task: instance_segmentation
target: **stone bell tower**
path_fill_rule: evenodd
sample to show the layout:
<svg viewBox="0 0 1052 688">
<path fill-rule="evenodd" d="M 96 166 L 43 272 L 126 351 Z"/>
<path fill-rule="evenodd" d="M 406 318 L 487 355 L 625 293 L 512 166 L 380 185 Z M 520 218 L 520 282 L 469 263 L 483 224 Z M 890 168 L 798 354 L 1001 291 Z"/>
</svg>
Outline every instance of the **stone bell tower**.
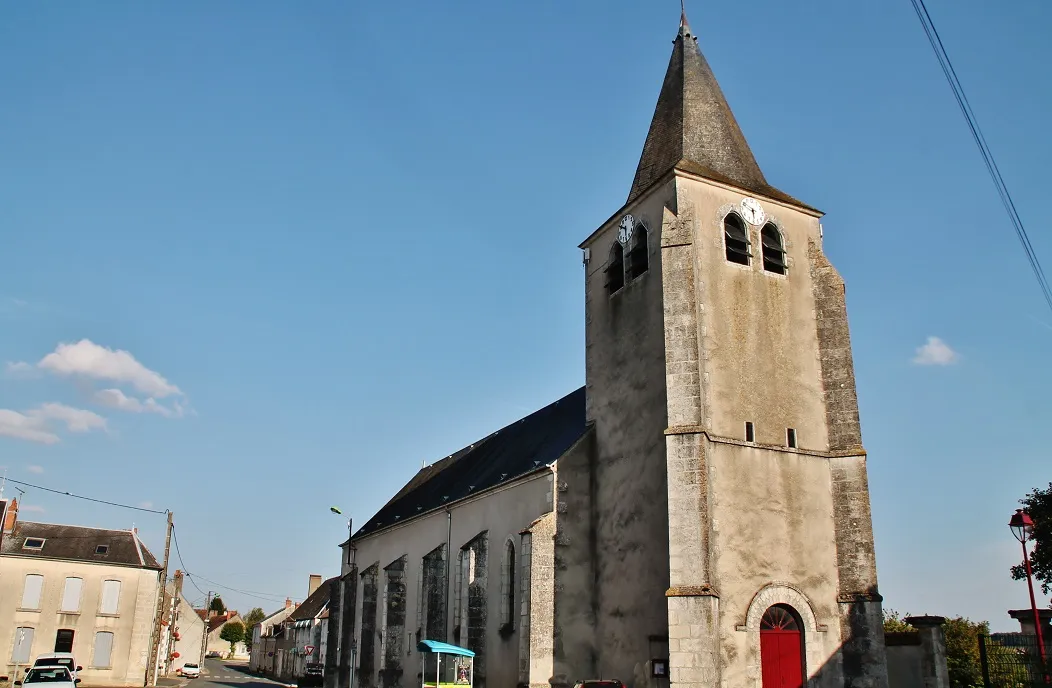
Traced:
<svg viewBox="0 0 1052 688">
<path fill-rule="evenodd" d="M 800 685 L 887 688 L 887 677 L 866 468 L 861 438 L 843 281 L 823 253 L 821 212 L 771 186 L 764 177 L 684 16 L 626 204 L 582 243 L 586 267 L 587 410 L 595 432 L 590 466 L 559 466 L 563 505 L 556 540 L 556 674 L 575 678 L 616 677 L 633 686 L 781 688 Z"/>
</svg>

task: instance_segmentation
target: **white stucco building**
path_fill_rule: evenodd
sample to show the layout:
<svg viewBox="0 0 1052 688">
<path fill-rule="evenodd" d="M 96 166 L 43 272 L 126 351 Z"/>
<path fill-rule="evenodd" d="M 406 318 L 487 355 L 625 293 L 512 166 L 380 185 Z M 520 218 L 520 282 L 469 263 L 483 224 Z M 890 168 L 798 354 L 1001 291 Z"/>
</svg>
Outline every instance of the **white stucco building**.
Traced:
<svg viewBox="0 0 1052 688">
<path fill-rule="evenodd" d="M 79 675 L 86 685 L 107 686 L 142 685 L 149 660 L 149 648 L 156 615 L 162 566 L 139 539 L 135 529 L 125 531 L 19 521 L 17 500 L 12 500 L 6 511 L 0 548 L 0 651 L 6 652 L 4 674 L 11 678 L 42 653 L 73 652 L 83 669 Z"/>
</svg>

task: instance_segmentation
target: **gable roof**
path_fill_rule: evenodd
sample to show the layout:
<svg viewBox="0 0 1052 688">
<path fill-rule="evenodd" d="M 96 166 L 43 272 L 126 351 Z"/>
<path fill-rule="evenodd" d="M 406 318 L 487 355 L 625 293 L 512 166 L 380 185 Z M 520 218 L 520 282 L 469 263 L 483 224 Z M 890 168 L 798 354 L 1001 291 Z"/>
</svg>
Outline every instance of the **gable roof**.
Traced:
<svg viewBox="0 0 1052 688">
<path fill-rule="evenodd" d="M 104 529 L 80 526 L 17 521 L 11 533 L 4 533 L 0 553 L 7 556 L 68 560 L 158 570 L 162 568 L 158 561 L 139 539 L 134 531 Z M 39 549 L 27 549 L 23 546 L 27 538 L 43 539 L 45 544 Z M 101 545 L 107 546 L 104 554 L 96 554 L 97 548 Z"/>
<path fill-rule="evenodd" d="M 333 582 L 337 581 L 339 577 L 333 577 L 321 583 L 315 591 L 291 614 L 287 618 L 292 621 L 308 620 L 313 619 L 326 607 L 330 599 L 331 586 Z"/>
<path fill-rule="evenodd" d="M 581 387 L 568 395 L 437 462 L 420 470 L 396 495 L 357 531 L 353 540 L 394 525 L 403 523 L 430 511 L 485 491 L 553 464 L 586 433 L 585 388 Z"/>
<path fill-rule="evenodd" d="M 768 184 L 737 122 L 713 73 L 683 15 L 650 127 L 628 198 L 629 203 L 636 199 L 673 169 L 681 169 L 777 200 L 813 209 Z"/>
<path fill-rule="evenodd" d="M 239 614 L 235 611 L 233 612 L 229 612 L 211 617 L 208 621 L 208 631 L 210 633 L 232 621 L 241 621 Z"/>
</svg>

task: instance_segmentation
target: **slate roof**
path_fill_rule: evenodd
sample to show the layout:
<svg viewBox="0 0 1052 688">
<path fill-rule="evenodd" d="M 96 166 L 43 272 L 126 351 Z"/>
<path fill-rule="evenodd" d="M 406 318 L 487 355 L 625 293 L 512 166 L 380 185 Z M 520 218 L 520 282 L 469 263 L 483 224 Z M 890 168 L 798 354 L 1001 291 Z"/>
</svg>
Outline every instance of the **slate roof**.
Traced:
<svg viewBox="0 0 1052 688">
<path fill-rule="evenodd" d="M 353 540 L 403 522 L 464 498 L 478 494 L 515 478 L 523 476 L 553 464 L 586 433 L 585 391 L 583 387 L 437 462 L 420 470 L 397 494 L 355 533 Z"/>
<path fill-rule="evenodd" d="M 741 130 L 707 61 L 701 52 L 684 14 L 680 27 L 628 199 L 629 204 L 673 169 L 681 169 L 752 192 L 809 209 L 815 210 L 768 184 Z"/>
<path fill-rule="evenodd" d="M 3 555 L 35 558 L 68 560 L 160 570 L 162 566 L 133 531 L 103 529 L 80 526 L 17 521 L 11 533 L 3 533 L 2 547 L 0 551 Z M 26 538 L 39 538 L 45 540 L 43 548 L 39 550 L 23 548 Z M 108 546 L 105 554 L 96 554 L 96 548 L 100 545 Z"/>
<path fill-rule="evenodd" d="M 329 602 L 332 583 L 338 580 L 338 577 L 333 577 L 321 583 L 317 589 L 291 614 L 287 618 L 292 621 L 306 620 L 315 618 Z"/>
</svg>

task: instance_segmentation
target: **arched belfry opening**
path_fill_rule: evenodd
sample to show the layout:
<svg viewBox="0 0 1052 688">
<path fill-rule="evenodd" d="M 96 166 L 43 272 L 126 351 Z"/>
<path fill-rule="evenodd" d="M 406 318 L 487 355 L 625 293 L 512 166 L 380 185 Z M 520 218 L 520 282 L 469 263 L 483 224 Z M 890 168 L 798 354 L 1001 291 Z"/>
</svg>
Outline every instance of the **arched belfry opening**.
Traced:
<svg viewBox="0 0 1052 688">
<path fill-rule="evenodd" d="M 762 673 L 762 688 L 801 688 L 804 684 L 805 671 L 804 656 L 804 626 L 796 610 L 786 604 L 777 604 L 768 608 L 761 617 L 760 626 L 760 649 Z"/>
</svg>

